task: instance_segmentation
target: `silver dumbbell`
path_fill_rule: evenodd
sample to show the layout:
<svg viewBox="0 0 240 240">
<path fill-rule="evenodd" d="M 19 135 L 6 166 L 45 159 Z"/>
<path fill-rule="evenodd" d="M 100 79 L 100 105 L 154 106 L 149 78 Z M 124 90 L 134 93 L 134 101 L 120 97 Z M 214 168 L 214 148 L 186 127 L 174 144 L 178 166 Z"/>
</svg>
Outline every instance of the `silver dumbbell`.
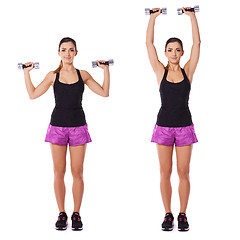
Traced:
<svg viewBox="0 0 240 240">
<path fill-rule="evenodd" d="M 112 59 L 107 60 L 109 61 L 105 61 L 105 63 L 99 63 L 105 65 L 109 65 L 109 66 L 114 64 L 114 60 Z M 94 68 L 98 66 L 97 61 L 92 61 L 92 67 Z"/>
<path fill-rule="evenodd" d="M 195 12 L 199 12 L 199 5 L 195 5 L 197 6 L 194 6 L 194 8 L 186 9 L 185 11 Z M 177 9 L 178 15 L 182 15 L 183 13 L 183 9 L 181 8 L 179 8 Z"/>
<path fill-rule="evenodd" d="M 18 69 L 21 69 L 19 70 L 30 67 L 33 65 L 26 66 L 26 65 L 22 63 L 18 63 Z M 34 68 L 37 69 L 39 69 L 39 62 L 35 62 L 34 64 Z"/>
<path fill-rule="evenodd" d="M 160 10 L 154 11 L 153 10 L 149 8 L 145 8 L 145 15 L 150 15 L 150 14 L 158 12 Z M 167 8 L 161 8 L 161 13 L 163 14 L 167 14 Z"/>
</svg>

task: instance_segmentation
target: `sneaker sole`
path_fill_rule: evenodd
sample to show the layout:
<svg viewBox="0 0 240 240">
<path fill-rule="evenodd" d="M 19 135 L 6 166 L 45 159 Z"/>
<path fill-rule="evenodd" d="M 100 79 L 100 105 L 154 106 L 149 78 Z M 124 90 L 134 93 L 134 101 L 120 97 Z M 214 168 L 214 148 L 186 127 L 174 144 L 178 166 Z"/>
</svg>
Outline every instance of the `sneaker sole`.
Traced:
<svg viewBox="0 0 240 240">
<path fill-rule="evenodd" d="M 187 231 L 190 229 L 188 228 L 178 228 L 178 231 L 183 231 L 181 232 Z"/>
<path fill-rule="evenodd" d="M 174 225 L 173 223 L 172 228 L 168 228 L 166 227 L 167 228 L 162 228 L 163 231 L 172 231 L 174 226 Z"/>
<path fill-rule="evenodd" d="M 174 229 L 172 228 L 162 228 L 163 231 L 172 231 Z"/>
<path fill-rule="evenodd" d="M 68 225 L 67 223 L 65 227 L 55 227 L 56 230 L 61 230 L 59 231 L 63 230 L 66 230 Z"/>
<path fill-rule="evenodd" d="M 80 231 L 84 229 L 82 228 L 73 228 L 72 226 L 72 230 L 75 231 Z"/>
</svg>

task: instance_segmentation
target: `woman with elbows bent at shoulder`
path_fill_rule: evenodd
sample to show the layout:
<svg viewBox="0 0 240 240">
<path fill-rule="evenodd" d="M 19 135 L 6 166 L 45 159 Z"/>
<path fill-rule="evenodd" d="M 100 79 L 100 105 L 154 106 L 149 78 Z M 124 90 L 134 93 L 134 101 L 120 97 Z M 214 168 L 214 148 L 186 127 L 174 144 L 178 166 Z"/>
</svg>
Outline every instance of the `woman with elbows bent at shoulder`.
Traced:
<svg viewBox="0 0 240 240">
<path fill-rule="evenodd" d="M 194 73 L 199 59 L 200 49 L 200 37 L 197 20 L 194 12 L 187 11 L 183 7 L 183 12 L 190 17 L 192 28 L 193 43 L 190 58 L 183 68 L 179 66 L 181 57 L 184 54 L 182 41 L 177 38 L 171 38 L 166 42 L 165 49 L 165 55 L 168 59 L 168 63 L 166 67 L 160 62 L 154 44 L 154 30 L 155 20 L 161 13 L 161 9 L 156 8 L 152 11 L 160 10 L 150 15 L 146 37 L 146 44 L 150 63 L 156 75 L 159 88 L 162 106 L 159 111 L 156 124 L 153 133 L 151 141 L 157 143 L 157 149 L 160 166 L 160 188 L 164 207 L 166 212 L 164 221 L 162 224 L 162 230 L 169 231 L 173 230 L 173 222 L 174 218 L 171 209 L 171 201 L 172 189 L 170 179 L 172 171 L 172 162 L 173 146 L 175 145 L 177 160 L 177 169 L 179 177 L 179 185 L 180 211 L 178 217 L 178 230 L 182 231 L 186 231 L 190 228 L 186 216 L 186 212 L 190 190 L 189 169 L 193 143 L 198 141 L 195 133 L 191 115 L 188 105 L 189 96 Z"/>
<path fill-rule="evenodd" d="M 65 230 L 67 227 L 67 215 L 65 211 L 65 187 L 64 178 L 66 167 L 66 160 L 67 146 L 68 142 L 71 162 L 71 169 L 73 180 L 72 190 L 74 202 L 74 208 L 72 216 L 72 230 L 82 230 L 83 226 L 80 215 L 80 208 L 82 200 L 84 188 L 83 175 L 83 167 L 84 159 L 87 143 L 92 141 L 88 131 L 88 126 L 86 122 L 85 115 L 82 106 L 82 97 L 85 84 L 95 93 L 104 97 L 109 97 L 110 75 L 108 65 L 100 64 L 106 61 L 97 61 L 99 67 L 104 70 L 104 78 L 102 86 L 96 82 L 88 72 L 84 70 L 78 70 L 73 65 L 73 61 L 78 52 L 75 40 L 71 38 L 64 38 L 60 41 L 58 53 L 61 58 L 60 66 L 54 71 L 49 72 L 41 83 L 35 88 L 32 83 L 29 72 L 33 69 L 34 63 L 26 63 L 27 68 L 24 68 L 24 76 L 26 86 L 30 99 L 36 99 L 45 93 L 51 85 L 53 86 L 55 101 L 55 107 L 52 113 L 50 123 L 47 130 L 45 141 L 50 143 L 54 169 L 54 187 L 55 195 L 59 210 L 59 214 L 56 226 L 56 230 Z"/>
</svg>

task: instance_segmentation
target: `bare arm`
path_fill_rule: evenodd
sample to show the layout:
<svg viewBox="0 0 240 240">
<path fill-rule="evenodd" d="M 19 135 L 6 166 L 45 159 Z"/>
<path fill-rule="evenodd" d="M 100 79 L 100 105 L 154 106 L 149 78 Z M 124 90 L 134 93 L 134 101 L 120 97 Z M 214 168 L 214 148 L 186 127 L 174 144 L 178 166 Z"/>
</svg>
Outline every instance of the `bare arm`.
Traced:
<svg viewBox="0 0 240 240">
<path fill-rule="evenodd" d="M 192 27 L 192 33 L 193 43 L 191 51 L 190 59 L 189 60 L 184 67 L 186 73 L 190 81 L 191 82 L 198 63 L 200 52 L 200 45 L 201 43 L 199 31 L 197 20 L 194 12 L 190 12 L 186 11 L 183 9 L 186 15 L 190 16 L 191 23 Z"/>
<path fill-rule="evenodd" d="M 159 10 L 159 12 L 154 13 L 150 15 L 149 21 L 146 34 L 146 45 L 150 63 L 154 71 L 157 75 L 162 74 L 164 70 L 164 65 L 159 61 L 155 46 L 154 45 L 154 31 L 155 21 L 156 17 L 160 15 L 161 14 L 161 10 L 160 8 L 156 8 L 152 10 Z"/>
<path fill-rule="evenodd" d="M 45 93 L 48 90 L 52 83 L 54 79 L 55 74 L 53 72 L 49 72 L 41 83 L 35 88 L 32 83 L 31 81 L 30 72 L 33 68 L 33 63 L 27 63 L 24 65 L 28 65 L 32 64 L 32 66 L 23 70 L 24 72 L 24 77 L 27 90 L 30 99 L 35 99 L 39 97 Z"/>
<path fill-rule="evenodd" d="M 109 66 L 105 65 L 100 65 L 98 66 L 104 69 L 104 78 L 102 86 L 94 80 L 90 74 L 86 71 L 85 70 L 81 70 L 81 74 L 84 82 L 93 92 L 99 95 L 104 97 L 108 97 L 109 96 L 110 78 Z"/>
</svg>

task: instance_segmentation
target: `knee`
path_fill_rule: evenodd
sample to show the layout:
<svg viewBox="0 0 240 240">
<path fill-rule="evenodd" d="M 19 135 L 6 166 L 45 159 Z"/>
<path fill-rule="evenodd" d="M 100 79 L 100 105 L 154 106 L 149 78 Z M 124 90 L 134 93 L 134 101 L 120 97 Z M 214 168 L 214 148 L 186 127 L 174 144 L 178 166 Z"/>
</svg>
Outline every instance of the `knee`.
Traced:
<svg viewBox="0 0 240 240">
<path fill-rule="evenodd" d="M 186 169 L 178 168 L 178 175 L 181 180 L 189 180 L 189 170 L 187 167 Z"/>
<path fill-rule="evenodd" d="M 83 169 L 82 168 L 80 169 L 73 169 L 71 170 L 73 179 L 79 180 L 83 180 Z"/>
<path fill-rule="evenodd" d="M 161 179 L 162 180 L 170 180 L 172 171 L 172 169 L 167 169 L 169 170 L 162 170 L 160 171 Z"/>
<path fill-rule="evenodd" d="M 65 169 L 60 169 L 62 170 L 56 169 L 54 171 L 54 178 L 56 179 L 60 179 L 60 180 L 64 179 L 65 173 Z"/>
</svg>

